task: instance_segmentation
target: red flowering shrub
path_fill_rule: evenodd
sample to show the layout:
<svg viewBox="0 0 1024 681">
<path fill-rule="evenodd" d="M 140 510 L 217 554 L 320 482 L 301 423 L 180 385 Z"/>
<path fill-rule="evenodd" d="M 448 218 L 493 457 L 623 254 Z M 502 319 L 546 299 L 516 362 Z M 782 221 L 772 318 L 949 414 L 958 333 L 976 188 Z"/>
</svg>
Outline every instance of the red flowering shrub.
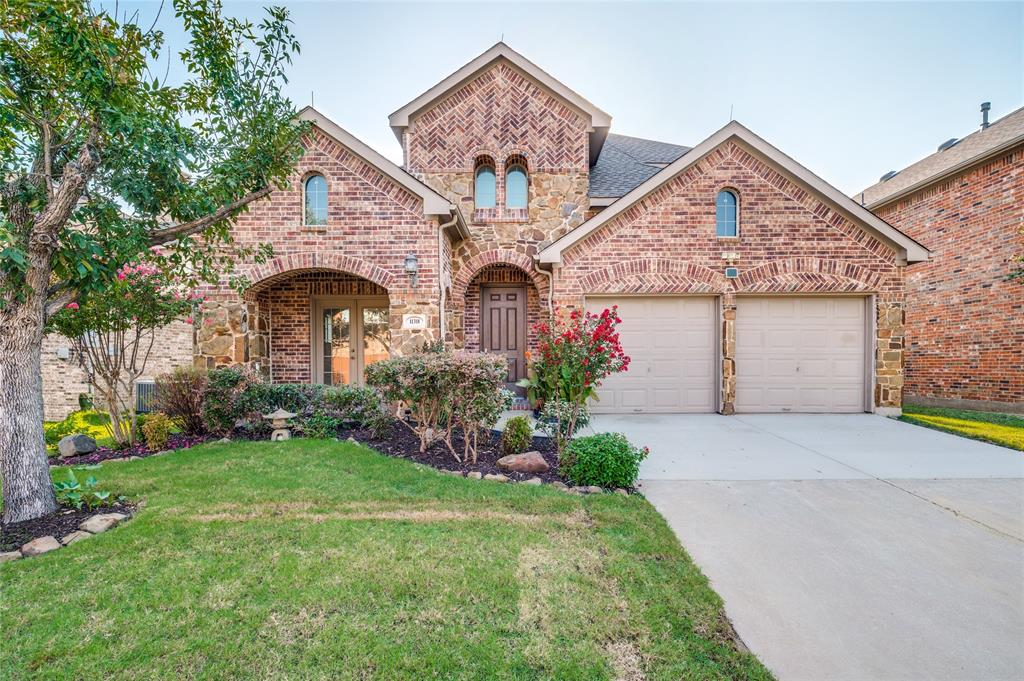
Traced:
<svg viewBox="0 0 1024 681">
<path fill-rule="evenodd" d="M 607 376 L 628 369 L 630 358 L 623 352 L 617 328 L 621 321 L 617 313 L 617 306 L 597 314 L 573 310 L 569 316 L 551 324 L 543 322 L 534 327 L 539 339 L 537 353 L 531 355 L 530 377 L 521 384 L 529 388 L 529 397 L 535 401 L 564 402 L 568 406 L 558 411 L 566 414 L 560 420 L 565 421 L 558 430 L 566 437 L 571 437 L 581 416 L 585 418 L 587 400 L 596 399 L 596 389 Z"/>
</svg>

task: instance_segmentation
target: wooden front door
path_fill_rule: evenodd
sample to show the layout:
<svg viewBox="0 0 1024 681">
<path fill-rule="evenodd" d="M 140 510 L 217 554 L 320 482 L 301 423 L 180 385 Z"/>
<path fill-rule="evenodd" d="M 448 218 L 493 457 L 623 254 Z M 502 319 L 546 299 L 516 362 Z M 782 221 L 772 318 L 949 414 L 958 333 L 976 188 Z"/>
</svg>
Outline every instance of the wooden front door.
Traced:
<svg viewBox="0 0 1024 681">
<path fill-rule="evenodd" d="M 508 379 L 509 384 L 526 377 L 526 289 L 522 287 L 494 286 L 483 286 L 481 290 L 481 343 L 483 351 L 505 354 L 509 370 Z"/>
</svg>

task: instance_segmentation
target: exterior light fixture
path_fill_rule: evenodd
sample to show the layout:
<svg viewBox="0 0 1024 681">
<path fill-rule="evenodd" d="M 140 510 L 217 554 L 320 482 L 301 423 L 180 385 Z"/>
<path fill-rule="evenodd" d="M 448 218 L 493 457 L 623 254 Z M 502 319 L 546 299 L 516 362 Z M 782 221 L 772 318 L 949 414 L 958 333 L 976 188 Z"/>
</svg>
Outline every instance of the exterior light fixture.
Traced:
<svg viewBox="0 0 1024 681">
<path fill-rule="evenodd" d="M 404 261 L 404 271 L 409 276 L 412 288 L 415 288 L 418 283 L 418 260 L 416 254 L 409 254 Z"/>
</svg>

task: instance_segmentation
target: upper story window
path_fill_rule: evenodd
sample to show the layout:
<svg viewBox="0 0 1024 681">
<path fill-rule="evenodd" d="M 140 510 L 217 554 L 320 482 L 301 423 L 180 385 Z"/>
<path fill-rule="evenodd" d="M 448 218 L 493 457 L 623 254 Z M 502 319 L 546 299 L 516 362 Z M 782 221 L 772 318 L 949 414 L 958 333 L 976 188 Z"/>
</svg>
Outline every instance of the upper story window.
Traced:
<svg viewBox="0 0 1024 681">
<path fill-rule="evenodd" d="M 716 233 L 718 237 L 736 237 L 738 224 L 738 200 L 736 194 L 730 190 L 723 190 L 718 193 L 716 201 Z"/>
<path fill-rule="evenodd" d="M 505 187 L 506 191 L 506 208 L 527 208 L 528 202 L 528 179 L 525 160 L 520 157 L 511 157 L 506 165 Z"/>
<path fill-rule="evenodd" d="M 474 203 L 476 209 L 487 208 L 492 208 L 496 206 L 496 180 L 495 167 L 493 162 L 490 158 L 484 157 L 477 160 L 475 174 Z"/>
<path fill-rule="evenodd" d="M 321 226 L 327 224 L 327 185 L 323 175 L 315 174 L 308 177 L 304 183 L 304 225 L 309 226 Z"/>
</svg>

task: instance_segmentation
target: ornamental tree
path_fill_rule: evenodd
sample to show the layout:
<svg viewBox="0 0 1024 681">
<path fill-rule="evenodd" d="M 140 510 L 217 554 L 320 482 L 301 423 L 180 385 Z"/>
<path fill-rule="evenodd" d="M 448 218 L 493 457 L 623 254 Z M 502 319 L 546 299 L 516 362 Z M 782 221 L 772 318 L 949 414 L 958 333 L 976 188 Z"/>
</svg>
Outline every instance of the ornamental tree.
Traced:
<svg viewBox="0 0 1024 681">
<path fill-rule="evenodd" d="M 295 123 L 293 105 L 282 93 L 286 66 L 297 49 L 286 10 L 271 8 L 259 24 L 223 16 L 218 0 L 174 0 L 174 15 L 182 22 L 188 43 L 178 56 L 184 71 L 181 81 L 171 85 L 160 67 L 163 33 L 93 6 L 88 0 L 4 0 L 0 5 L 0 471 L 3 489 L 3 522 L 13 522 L 41 516 L 56 509 L 44 446 L 40 350 L 47 319 L 73 301 L 81 303 L 115 285 L 117 269 L 127 262 L 146 262 L 187 285 L 216 278 L 241 252 L 230 245 L 230 222 L 249 205 L 284 184 L 298 157 L 304 127 Z M 266 251 L 242 252 L 259 260 Z"/>
<path fill-rule="evenodd" d="M 69 303 L 49 319 L 49 328 L 68 338 L 98 397 L 97 405 L 109 413 L 111 435 L 120 446 L 133 445 L 137 438 L 137 422 L 135 406 L 136 382 L 144 373 L 156 336 L 157 330 L 176 320 L 184 319 L 191 324 L 193 307 L 202 299 L 197 293 L 184 294 L 168 282 L 166 275 L 152 265 L 128 263 L 118 270 L 116 280 L 104 289 L 88 294 L 81 303 Z"/>
</svg>

